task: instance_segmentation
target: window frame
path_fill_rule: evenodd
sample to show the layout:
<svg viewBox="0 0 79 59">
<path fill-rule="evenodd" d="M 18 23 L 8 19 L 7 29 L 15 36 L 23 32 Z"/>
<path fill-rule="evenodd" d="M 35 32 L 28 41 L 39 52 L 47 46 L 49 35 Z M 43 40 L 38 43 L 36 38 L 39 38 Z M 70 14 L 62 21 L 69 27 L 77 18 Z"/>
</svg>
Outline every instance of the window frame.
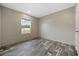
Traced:
<svg viewBox="0 0 79 59">
<path fill-rule="evenodd" d="M 27 32 L 23 33 L 22 32 L 22 28 L 26 28 L 28 27 L 23 27 L 26 25 L 23 26 L 21 23 L 21 34 L 30 34 L 31 33 L 32 21 L 30 19 L 22 18 L 20 19 L 23 20 L 30 21 L 31 25 L 30 26 L 30 30 L 29 31 L 31 32 L 27 33 L 29 32 L 25 33 Z M 20 22 L 21 22 L 21 21 L 20 20 Z"/>
</svg>

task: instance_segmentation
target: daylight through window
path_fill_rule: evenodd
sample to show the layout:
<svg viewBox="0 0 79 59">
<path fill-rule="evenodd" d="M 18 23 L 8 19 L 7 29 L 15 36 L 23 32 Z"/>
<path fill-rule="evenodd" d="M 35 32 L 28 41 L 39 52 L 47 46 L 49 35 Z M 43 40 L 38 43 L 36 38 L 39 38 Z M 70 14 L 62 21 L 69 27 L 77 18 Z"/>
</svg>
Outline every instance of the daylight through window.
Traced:
<svg viewBox="0 0 79 59">
<path fill-rule="evenodd" d="M 26 19 L 21 19 L 21 32 L 22 34 L 31 33 L 31 21 Z"/>
</svg>

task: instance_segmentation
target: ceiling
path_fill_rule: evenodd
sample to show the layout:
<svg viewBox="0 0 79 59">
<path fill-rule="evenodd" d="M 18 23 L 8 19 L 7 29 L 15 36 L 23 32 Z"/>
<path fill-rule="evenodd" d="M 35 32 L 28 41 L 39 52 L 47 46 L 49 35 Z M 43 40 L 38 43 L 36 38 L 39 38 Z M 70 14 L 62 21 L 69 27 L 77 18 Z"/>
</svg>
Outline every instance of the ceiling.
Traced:
<svg viewBox="0 0 79 59">
<path fill-rule="evenodd" d="M 73 6 L 76 4 L 72 3 L 2 3 L 1 5 L 15 10 L 26 13 L 29 15 L 40 18 L 41 17 L 48 15 L 52 13 L 54 13 L 62 10 Z"/>
</svg>

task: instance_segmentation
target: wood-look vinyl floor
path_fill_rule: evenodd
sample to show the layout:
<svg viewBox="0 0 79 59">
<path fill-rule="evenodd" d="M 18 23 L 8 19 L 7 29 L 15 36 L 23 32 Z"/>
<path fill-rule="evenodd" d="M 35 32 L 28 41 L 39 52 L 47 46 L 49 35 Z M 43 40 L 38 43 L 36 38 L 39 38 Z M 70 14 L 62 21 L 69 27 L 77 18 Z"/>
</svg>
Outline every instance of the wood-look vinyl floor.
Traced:
<svg viewBox="0 0 79 59">
<path fill-rule="evenodd" d="M 11 48 L 7 50 L 8 51 L 4 53 L 3 56 L 76 56 L 77 54 L 76 50 L 75 50 L 74 46 L 73 46 L 66 44 L 55 41 L 44 39 L 37 39 L 29 41 L 28 41 L 17 45 L 12 47 Z"/>
</svg>

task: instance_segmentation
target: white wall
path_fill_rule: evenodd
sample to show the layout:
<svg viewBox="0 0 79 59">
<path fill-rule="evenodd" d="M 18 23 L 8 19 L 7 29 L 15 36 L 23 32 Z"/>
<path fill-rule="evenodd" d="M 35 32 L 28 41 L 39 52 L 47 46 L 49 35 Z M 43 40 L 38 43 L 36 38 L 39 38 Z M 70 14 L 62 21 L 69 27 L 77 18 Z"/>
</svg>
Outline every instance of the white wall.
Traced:
<svg viewBox="0 0 79 59">
<path fill-rule="evenodd" d="M 38 28 L 37 30 L 38 26 L 38 22 L 37 18 L 29 16 L 23 13 L 18 12 L 4 7 L 2 7 L 2 46 L 14 44 L 21 41 L 32 39 L 36 37 L 38 37 Z M 32 23 L 31 33 L 23 35 L 21 33 L 21 23 L 20 25 L 21 18 L 24 18 L 29 19 L 33 22 Z"/>
<path fill-rule="evenodd" d="M 74 31 L 75 25 L 74 27 L 75 23 L 75 9 L 76 8 L 72 7 L 65 10 L 61 10 L 63 11 L 57 12 L 55 13 L 41 18 L 40 21 L 40 35 L 43 39 L 44 38 L 51 40 L 58 41 L 72 45 L 75 45 L 74 35 Z"/>
<path fill-rule="evenodd" d="M 77 3 L 76 8 L 76 20 L 75 27 L 76 25 L 75 30 L 76 31 L 78 31 L 78 32 L 75 32 L 75 38 L 76 48 L 79 56 L 79 3 L 78 5 Z"/>
</svg>

